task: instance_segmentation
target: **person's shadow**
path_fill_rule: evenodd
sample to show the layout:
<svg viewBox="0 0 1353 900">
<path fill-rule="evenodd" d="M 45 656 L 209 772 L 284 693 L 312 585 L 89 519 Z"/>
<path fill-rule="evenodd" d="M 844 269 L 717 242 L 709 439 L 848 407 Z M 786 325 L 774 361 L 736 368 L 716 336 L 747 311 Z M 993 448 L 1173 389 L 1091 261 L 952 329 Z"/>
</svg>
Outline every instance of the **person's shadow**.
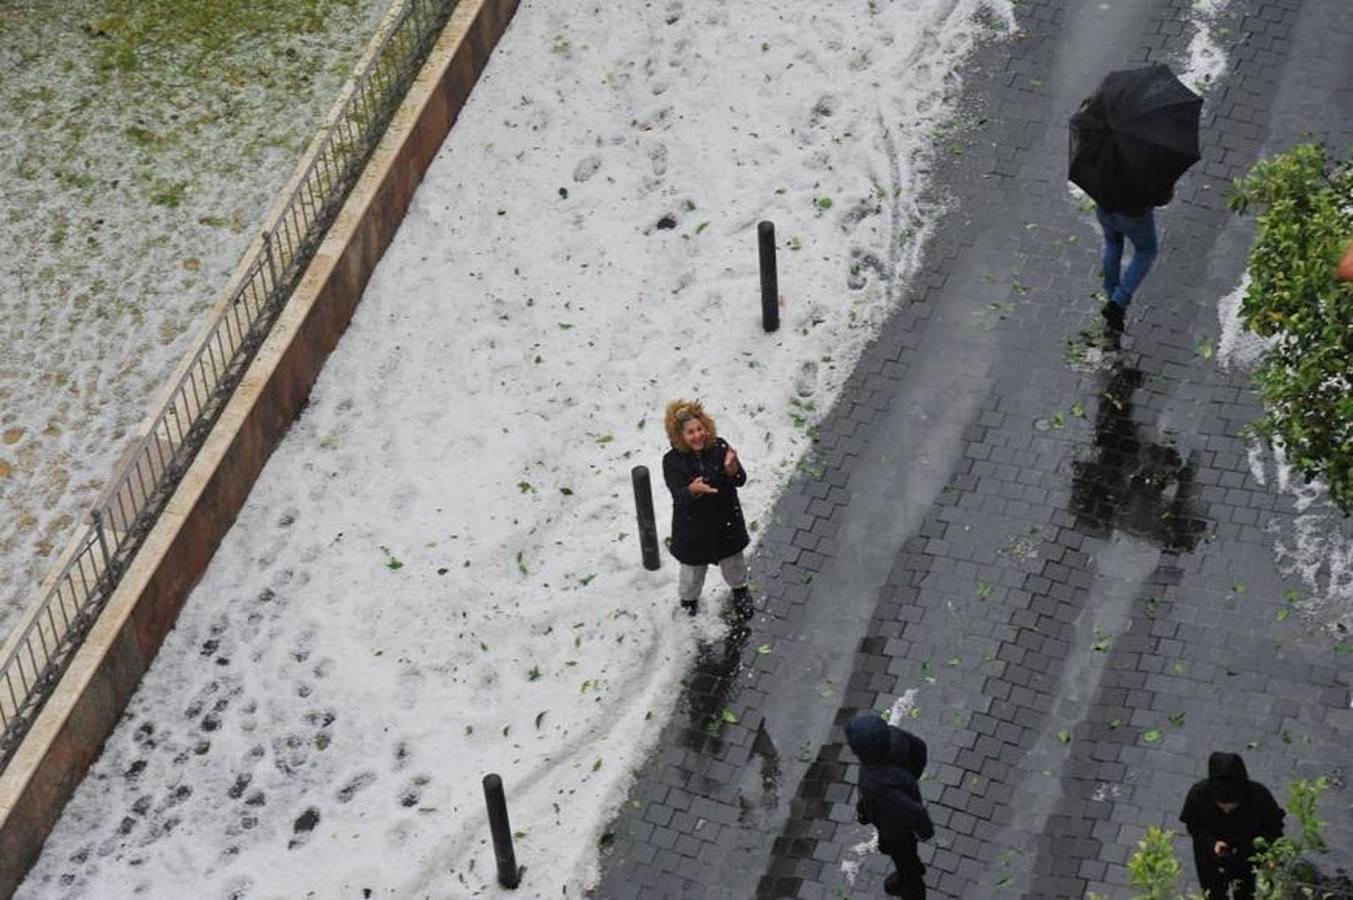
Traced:
<svg viewBox="0 0 1353 900">
<path fill-rule="evenodd" d="M 1192 550 L 1208 526 L 1195 498 L 1196 451 L 1185 461 L 1174 447 L 1144 441 L 1133 417 L 1132 394 L 1144 383 L 1142 371 L 1119 363 L 1114 366 L 1104 387 L 1095 422 L 1095 455 L 1092 459 L 1074 462 L 1071 510 L 1077 515 L 1077 529 L 1101 538 L 1116 529 L 1153 541 L 1166 550 L 1177 552 Z"/>
</svg>

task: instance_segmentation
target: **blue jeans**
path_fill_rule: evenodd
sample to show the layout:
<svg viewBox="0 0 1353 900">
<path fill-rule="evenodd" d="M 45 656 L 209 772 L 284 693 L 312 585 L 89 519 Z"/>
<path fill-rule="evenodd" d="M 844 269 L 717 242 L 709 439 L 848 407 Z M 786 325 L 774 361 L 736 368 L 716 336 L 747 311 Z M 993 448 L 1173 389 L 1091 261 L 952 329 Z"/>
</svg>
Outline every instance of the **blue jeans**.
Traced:
<svg viewBox="0 0 1353 900">
<path fill-rule="evenodd" d="M 1157 236 L 1153 211 L 1149 210 L 1143 215 L 1134 217 L 1119 213 L 1109 213 L 1096 206 L 1096 214 L 1103 232 L 1104 241 L 1102 266 L 1104 290 L 1110 301 L 1125 307 L 1149 271 L 1157 254 Z M 1125 272 L 1120 272 L 1125 238 L 1133 244 L 1133 256 Z"/>
</svg>

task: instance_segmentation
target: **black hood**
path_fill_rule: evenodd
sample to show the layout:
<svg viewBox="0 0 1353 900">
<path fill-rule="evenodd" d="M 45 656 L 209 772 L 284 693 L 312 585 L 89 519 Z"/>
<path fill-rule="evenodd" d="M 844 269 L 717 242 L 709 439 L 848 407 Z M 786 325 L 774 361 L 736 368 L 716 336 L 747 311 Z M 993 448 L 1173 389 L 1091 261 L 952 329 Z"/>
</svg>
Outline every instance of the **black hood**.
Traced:
<svg viewBox="0 0 1353 900">
<path fill-rule="evenodd" d="M 871 711 L 855 715 L 846 725 L 845 730 L 848 744 L 862 763 L 873 765 L 880 764 L 888 760 L 891 743 L 888 725 L 878 713 Z"/>
<path fill-rule="evenodd" d="M 1244 797 L 1249 779 L 1243 759 L 1237 754 L 1217 751 L 1210 754 L 1208 766 L 1208 784 L 1215 800 L 1219 802 L 1236 802 Z"/>
</svg>

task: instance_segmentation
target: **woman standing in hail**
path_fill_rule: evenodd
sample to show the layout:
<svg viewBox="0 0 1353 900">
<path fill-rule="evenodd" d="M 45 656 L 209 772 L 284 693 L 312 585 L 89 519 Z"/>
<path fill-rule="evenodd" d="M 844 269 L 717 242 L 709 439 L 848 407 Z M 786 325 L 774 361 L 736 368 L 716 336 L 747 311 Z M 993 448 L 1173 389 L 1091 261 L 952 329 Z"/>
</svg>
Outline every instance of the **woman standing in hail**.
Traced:
<svg viewBox="0 0 1353 900">
<path fill-rule="evenodd" d="M 670 550 L 680 564 L 678 595 L 681 606 L 694 617 L 709 564 L 718 564 L 725 580 L 733 590 L 734 608 L 743 619 L 751 616 L 752 602 L 747 583 L 747 567 L 743 552 L 750 541 L 736 490 L 748 480 L 735 449 L 717 435 L 714 422 L 698 402 L 676 400 L 668 404 L 665 415 L 666 432 L 672 448 L 663 458 L 664 480 L 674 499 Z"/>
</svg>

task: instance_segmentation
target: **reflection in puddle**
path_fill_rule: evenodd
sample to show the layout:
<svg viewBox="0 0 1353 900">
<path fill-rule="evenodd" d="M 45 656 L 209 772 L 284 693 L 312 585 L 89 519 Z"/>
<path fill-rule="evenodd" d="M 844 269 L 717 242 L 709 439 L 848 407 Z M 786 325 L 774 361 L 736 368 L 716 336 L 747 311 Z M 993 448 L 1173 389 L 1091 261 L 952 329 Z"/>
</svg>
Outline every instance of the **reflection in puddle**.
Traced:
<svg viewBox="0 0 1353 900">
<path fill-rule="evenodd" d="M 743 623 L 735 623 L 729 630 L 720 648 L 718 642 L 701 643 L 698 648 L 696 661 L 688 683 L 687 699 L 690 724 L 681 737 L 682 745 L 692 750 L 714 757 L 720 756 L 725 748 L 721 734 L 725 713 L 735 692 L 736 680 L 742 669 L 742 656 L 751 632 Z"/>
<path fill-rule="evenodd" d="M 1133 419 L 1132 395 L 1143 383 L 1142 371 L 1118 364 L 1110 371 L 1095 420 L 1095 458 L 1074 463 L 1071 507 L 1077 516 L 1077 528 L 1101 538 L 1115 529 L 1156 542 L 1164 549 L 1175 552 L 1193 550 L 1207 525 L 1193 496 L 1197 454 L 1191 452 L 1186 462 L 1172 446 L 1144 442 Z"/>
</svg>

